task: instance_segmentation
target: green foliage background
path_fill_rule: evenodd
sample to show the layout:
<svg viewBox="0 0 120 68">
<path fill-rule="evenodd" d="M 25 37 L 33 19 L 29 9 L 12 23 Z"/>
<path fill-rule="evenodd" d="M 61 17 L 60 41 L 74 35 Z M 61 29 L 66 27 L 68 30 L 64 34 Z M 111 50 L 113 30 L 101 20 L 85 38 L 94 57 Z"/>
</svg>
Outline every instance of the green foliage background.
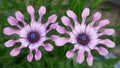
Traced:
<svg viewBox="0 0 120 68">
<path fill-rule="evenodd" d="M 24 14 L 25 18 L 25 21 L 29 23 L 30 21 L 30 17 L 26 10 L 26 8 L 28 5 L 32 5 L 35 8 L 36 12 L 35 14 L 36 18 L 37 19 L 38 19 L 38 15 L 37 12 L 40 6 L 42 5 L 46 6 L 47 10 L 47 14 L 43 17 L 43 22 L 47 21 L 48 16 L 54 13 L 58 15 L 58 17 L 57 21 L 58 21 L 60 25 L 63 25 L 60 20 L 61 20 L 60 16 L 66 15 L 66 11 L 69 9 L 73 10 L 77 15 L 78 16 L 78 20 L 81 21 L 81 14 L 82 10 L 86 7 L 89 7 L 91 10 L 91 15 L 92 13 L 102 1 L 103 0 L 90 0 L 90 2 L 88 6 L 87 3 L 88 0 L 68 0 L 68 4 L 63 4 L 63 1 L 66 1 L 64 0 L 54 0 L 56 2 L 53 2 L 53 0 L 6 0 L 0 0 L 0 68 L 113 68 L 114 64 L 118 62 L 120 60 L 118 59 L 111 59 L 105 60 L 107 59 L 100 59 L 103 58 L 103 57 L 99 55 L 96 51 L 93 51 L 93 55 L 100 60 L 94 60 L 94 63 L 92 67 L 89 67 L 86 62 L 86 60 L 81 64 L 76 63 L 75 59 L 76 55 L 73 59 L 70 59 L 70 60 L 65 57 L 65 54 L 67 50 L 72 49 L 73 45 L 69 44 L 64 45 L 66 46 L 60 47 L 55 46 L 54 42 L 52 41 L 46 41 L 49 42 L 54 46 L 54 50 L 51 52 L 47 52 L 42 48 L 39 49 L 42 51 L 42 59 L 38 61 L 33 60 L 33 62 L 29 63 L 26 58 L 28 53 L 28 48 L 22 49 L 21 53 L 16 57 L 11 57 L 9 53 L 14 47 L 18 47 L 20 44 L 21 43 L 15 44 L 15 46 L 10 48 L 6 48 L 4 45 L 4 42 L 10 39 L 16 39 L 19 37 L 14 35 L 12 36 L 7 36 L 3 34 L 3 28 L 8 26 L 13 27 L 8 24 L 7 19 L 8 16 L 14 16 L 15 11 L 19 10 L 20 11 Z M 116 46 L 117 48 L 120 44 L 119 41 L 119 37 L 117 36 L 112 37 L 106 36 L 102 37 L 105 38 L 109 38 L 115 42 L 116 42 Z M 62 36 L 67 36 L 65 35 L 61 35 L 55 31 L 53 31 L 48 34 L 49 37 L 52 34 L 56 34 Z M 119 26 L 106 26 L 109 28 L 111 27 L 119 30 L 120 28 Z M 111 49 L 107 49 L 110 51 L 111 51 Z M 90 22 L 89 20 L 86 22 Z M 69 28 L 65 28 L 68 29 L 69 31 Z M 105 8 L 101 9 L 104 10 L 104 9 Z"/>
</svg>

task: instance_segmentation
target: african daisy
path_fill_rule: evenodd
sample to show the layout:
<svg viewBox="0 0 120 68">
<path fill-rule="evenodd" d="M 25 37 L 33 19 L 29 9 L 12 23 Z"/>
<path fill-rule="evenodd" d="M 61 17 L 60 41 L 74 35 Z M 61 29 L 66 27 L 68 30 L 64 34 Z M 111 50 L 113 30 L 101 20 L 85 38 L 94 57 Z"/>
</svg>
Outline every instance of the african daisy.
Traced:
<svg viewBox="0 0 120 68">
<path fill-rule="evenodd" d="M 73 57 L 76 50 L 77 52 L 78 50 L 78 54 L 76 60 L 80 65 L 84 60 L 85 56 L 84 53 L 86 52 L 88 53 L 87 60 L 88 65 L 91 66 L 93 65 L 93 55 L 91 54 L 91 50 L 97 50 L 100 55 L 106 56 L 108 53 L 108 49 L 107 51 L 104 47 L 100 47 L 96 46 L 99 44 L 103 44 L 110 48 L 111 48 L 115 47 L 115 43 L 113 42 L 109 39 L 100 39 L 101 36 L 106 35 L 111 35 L 115 33 L 114 29 L 105 29 L 101 32 L 98 30 L 101 28 L 111 23 L 110 22 L 108 19 L 101 20 L 96 27 L 95 25 L 94 27 L 95 22 L 96 22 L 101 19 L 101 14 L 100 12 L 96 12 L 93 16 L 93 18 L 91 22 L 87 25 L 85 24 L 87 16 L 89 16 L 90 12 L 89 8 L 85 8 L 83 11 L 81 17 L 82 15 L 82 22 L 80 23 L 78 22 L 76 14 L 73 11 L 69 10 L 67 12 L 67 16 L 65 16 L 61 17 L 61 20 L 64 25 L 70 27 L 71 29 L 71 31 L 68 31 L 63 27 L 59 25 L 56 29 L 59 33 L 63 34 L 67 34 L 71 37 L 70 38 L 62 37 L 55 35 L 50 39 L 54 40 L 56 45 L 59 46 L 63 46 L 67 43 L 71 43 L 74 44 L 74 48 L 72 50 L 68 50 L 66 54 L 66 57 L 69 59 Z M 68 18 L 71 18 L 74 22 L 74 26 L 72 25 L 70 19 Z"/>
<path fill-rule="evenodd" d="M 43 42 L 49 39 L 49 38 L 45 35 L 53 29 L 55 29 L 56 24 L 57 26 L 56 22 L 55 25 L 54 22 L 55 22 L 57 18 L 58 17 L 54 14 L 48 17 L 48 19 L 46 23 L 43 23 L 42 20 L 43 15 L 46 13 L 46 8 L 45 6 L 41 6 L 38 11 L 39 17 L 38 21 L 35 20 L 35 16 L 34 15 L 35 11 L 33 7 L 30 4 L 27 8 L 27 12 L 28 12 L 31 18 L 30 25 L 28 24 L 24 21 L 24 17 L 22 13 L 20 11 L 16 11 L 15 13 L 15 17 L 17 18 L 12 17 L 14 16 L 9 16 L 8 19 L 7 18 L 9 24 L 13 26 L 15 26 L 19 29 L 14 29 L 10 27 L 8 27 L 4 28 L 3 32 L 5 33 L 3 34 L 10 35 L 14 35 L 14 34 L 19 36 L 19 40 L 18 38 L 17 40 L 11 39 L 6 42 L 5 41 L 5 46 L 7 47 L 11 47 L 16 43 L 20 42 L 21 44 L 18 48 L 14 48 L 10 53 L 11 56 L 16 56 L 20 53 L 21 49 L 28 47 L 29 49 L 29 54 L 27 56 L 27 60 L 30 62 L 32 62 L 33 57 L 35 57 L 35 60 L 40 60 L 42 55 L 40 49 L 39 51 L 39 47 L 44 47 L 46 51 L 51 51 L 53 50 L 53 46 L 49 43 L 44 44 L 46 43 Z M 49 26 L 53 28 L 47 29 L 48 24 L 49 25 L 49 24 L 53 23 L 53 24 Z M 23 24 L 23 26 L 19 25 L 18 21 L 19 22 Z M 35 55 L 33 55 L 32 51 L 35 50 Z"/>
</svg>

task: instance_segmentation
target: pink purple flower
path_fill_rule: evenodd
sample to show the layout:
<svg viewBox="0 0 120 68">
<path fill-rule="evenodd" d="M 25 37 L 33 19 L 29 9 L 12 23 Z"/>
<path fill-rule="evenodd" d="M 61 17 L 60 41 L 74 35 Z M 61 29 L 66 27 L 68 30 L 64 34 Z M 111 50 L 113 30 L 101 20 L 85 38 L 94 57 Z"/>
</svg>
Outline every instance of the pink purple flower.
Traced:
<svg viewBox="0 0 120 68">
<path fill-rule="evenodd" d="M 57 36 L 56 35 L 52 37 L 52 40 L 54 40 L 56 45 L 59 46 L 63 46 L 67 43 L 71 43 L 75 45 L 74 46 L 72 50 L 68 50 L 66 54 L 66 57 L 69 59 L 73 57 L 75 53 L 75 51 L 79 51 L 76 53 L 78 53 L 76 59 L 76 60 L 79 64 L 83 63 L 85 57 L 84 53 L 86 52 L 88 53 L 87 60 L 88 65 L 91 66 L 93 65 L 93 56 L 91 52 L 91 50 L 97 50 L 99 54 L 105 56 L 109 53 L 108 50 L 103 47 L 99 46 L 98 45 L 98 44 L 102 44 L 110 48 L 111 48 L 115 47 L 115 43 L 109 39 L 100 39 L 101 36 L 106 35 L 111 35 L 115 33 L 114 29 L 109 28 L 107 29 L 102 30 L 104 31 L 100 31 L 101 28 L 111 23 L 110 22 L 108 19 L 100 20 L 101 16 L 101 13 L 99 12 L 94 13 L 92 18 L 93 18 L 91 22 L 87 25 L 86 24 L 86 20 L 89 15 L 90 15 L 90 11 L 89 8 L 85 8 L 83 11 L 81 17 L 82 15 L 82 22 L 80 23 L 78 22 L 76 14 L 73 11 L 69 10 L 67 12 L 67 16 L 62 16 L 61 19 L 62 23 L 66 26 L 70 27 L 71 29 L 71 31 L 68 31 L 63 27 L 59 25 L 56 29 L 59 33 L 63 34 L 67 34 L 71 37 L 69 38 Z M 71 22 L 69 18 L 71 18 L 74 22 L 74 24 L 71 24 Z M 93 25 L 98 21 L 99 21 L 98 25 Z"/>
<path fill-rule="evenodd" d="M 46 12 L 46 8 L 45 6 L 41 6 L 38 11 L 38 15 L 39 15 L 38 21 L 35 20 L 35 14 L 34 16 L 35 11 L 33 7 L 30 4 L 27 8 L 27 12 L 28 12 L 31 18 L 30 25 L 24 21 L 24 17 L 22 13 L 20 11 L 16 11 L 15 13 L 15 17 L 11 16 L 9 16 L 7 20 L 8 20 L 8 23 L 12 26 L 14 26 L 18 28 L 19 29 L 14 29 L 10 27 L 8 27 L 4 28 L 3 32 L 5 33 L 3 34 L 10 35 L 18 35 L 19 37 L 20 38 L 16 40 L 12 39 L 11 39 L 6 42 L 5 41 L 5 46 L 7 47 L 11 47 L 15 45 L 13 44 L 20 42 L 21 44 L 18 48 L 14 48 L 10 53 L 11 56 L 17 56 L 23 48 L 24 48 L 28 47 L 29 49 L 29 54 L 27 56 L 27 60 L 30 62 L 32 62 L 33 58 L 34 57 L 36 61 L 41 59 L 42 54 L 40 50 L 39 51 L 39 47 L 45 47 L 43 48 L 47 51 L 51 51 L 53 50 L 53 46 L 49 43 L 44 43 L 44 41 L 51 39 L 45 35 L 47 34 L 47 33 L 51 31 L 51 30 L 56 28 L 57 24 L 56 22 L 55 24 L 55 22 L 57 18 L 58 17 L 54 14 L 48 17 L 48 19 L 46 23 L 44 23 L 42 22 L 43 16 Z M 32 51 L 35 50 L 35 55 L 33 55 Z M 47 28 L 49 24 L 51 28 L 47 29 Z M 20 23 L 24 25 L 22 27 L 20 24 Z"/>
</svg>

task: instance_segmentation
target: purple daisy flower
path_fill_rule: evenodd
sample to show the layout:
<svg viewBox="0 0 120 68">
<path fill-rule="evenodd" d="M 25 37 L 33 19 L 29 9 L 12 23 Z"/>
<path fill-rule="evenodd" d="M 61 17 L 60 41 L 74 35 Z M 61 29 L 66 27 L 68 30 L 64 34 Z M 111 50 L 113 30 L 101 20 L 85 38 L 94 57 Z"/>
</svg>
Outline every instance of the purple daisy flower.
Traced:
<svg viewBox="0 0 120 68">
<path fill-rule="evenodd" d="M 99 44 L 103 44 L 110 48 L 111 48 L 115 47 L 115 43 L 113 42 L 109 39 L 100 39 L 99 37 L 103 36 L 104 35 L 111 35 L 115 33 L 114 29 L 106 29 L 101 32 L 98 30 L 101 28 L 111 23 L 110 22 L 108 19 L 101 20 L 96 27 L 95 25 L 94 27 L 95 22 L 96 22 L 101 19 L 101 14 L 100 12 L 96 12 L 93 16 L 92 22 L 87 25 L 85 24 L 87 16 L 89 16 L 90 12 L 89 8 L 85 8 L 83 11 L 81 17 L 82 15 L 82 20 L 81 24 L 78 22 L 76 14 L 74 12 L 70 10 L 67 11 L 67 16 L 63 16 L 61 19 L 62 23 L 66 26 L 69 26 L 71 28 L 71 32 L 66 30 L 65 28 L 59 25 L 56 29 L 59 33 L 63 34 L 67 34 L 71 37 L 70 38 L 55 36 L 51 39 L 54 40 L 56 45 L 59 46 L 63 46 L 67 43 L 71 43 L 74 44 L 74 48 L 72 50 L 68 50 L 66 54 L 66 57 L 70 59 L 71 58 L 74 56 L 74 52 L 77 51 L 78 51 L 78 55 L 76 59 L 76 61 L 80 64 L 84 61 L 85 55 L 84 57 L 85 50 L 88 53 L 87 60 L 88 65 L 91 66 L 93 65 L 93 57 L 91 53 L 91 50 L 96 50 L 98 51 L 100 55 L 106 56 L 108 53 L 108 49 L 107 51 L 104 47 L 100 47 L 96 46 Z M 71 23 L 69 18 L 71 18 L 74 22 L 74 27 Z"/>
<path fill-rule="evenodd" d="M 12 35 L 14 34 L 19 36 L 20 38 L 16 40 L 12 39 L 7 41 L 6 43 L 5 41 L 5 46 L 8 47 L 12 47 L 15 43 L 20 42 L 21 44 L 18 48 L 14 48 L 10 53 L 11 56 L 16 56 L 20 53 L 21 49 L 28 47 L 29 47 L 29 54 L 27 55 L 27 59 L 30 63 L 31 61 L 32 63 L 33 55 L 35 58 L 36 61 L 41 59 L 41 57 L 42 55 L 40 50 L 39 49 L 40 46 L 44 47 L 46 51 L 51 51 L 53 50 L 53 46 L 50 43 L 44 44 L 44 41 L 49 39 L 50 38 L 46 36 L 47 33 L 51 31 L 51 30 L 56 28 L 57 24 L 53 22 L 55 22 L 57 18 L 58 17 L 54 14 L 48 17 L 48 21 L 46 23 L 42 24 L 42 18 L 43 16 L 46 12 L 46 8 L 45 6 L 41 6 L 39 9 L 38 14 L 39 14 L 39 18 L 37 22 L 35 19 L 35 16 L 34 15 L 35 11 L 33 7 L 30 4 L 27 8 L 27 11 L 31 17 L 31 20 L 30 25 L 28 24 L 24 21 L 24 17 L 22 13 L 19 11 L 15 12 L 15 17 L 17 18 L 12 17 L 14 16 L 9 16 L 8 19 L 7 18 L 9 24 L 13 26 L 15 26 L 19 29 L 14 29 L 10 27 L 8 27 L 4 28 L 3 33 L 4 31 L 4 34 L 8 35 Z M 47 30 L 47 27 L 50 23 L 51 25 L 49 26 L 52 27 Z M 18 21 L 19 22 L 21 22 L 24 26 L 19 25 Z M 35 50 L 35 57 L 33 54 L 32 51 Z M 52 22 L 54 24 L 51 24 Z"/>
</svg>

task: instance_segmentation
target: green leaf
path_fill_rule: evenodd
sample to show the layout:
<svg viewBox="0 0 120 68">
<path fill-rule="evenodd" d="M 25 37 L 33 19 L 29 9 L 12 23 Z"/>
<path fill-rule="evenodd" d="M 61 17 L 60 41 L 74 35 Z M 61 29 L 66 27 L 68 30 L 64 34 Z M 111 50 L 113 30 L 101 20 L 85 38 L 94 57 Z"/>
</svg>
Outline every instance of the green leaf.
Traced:
<svg viewBox="0 0 120 68">
<path fill-rule="evenodd" d="M 91 10 L 93 10 L 104 0 L 91 0 L 90 7 Z"/>
<path fill-rule="evenodd" d="M 104 8 L 100 8 L 100 10 L 104 11 L 108 11 L 112 10 L 112 7 L 106 7 Z"/>
<path fill-rule="evenodd" d="M 92 67 L 90 68 L 113 68 L 115 64 L 120 60 L 117 59 L 106 59 L 108 60 L 98 61 L 94 61 L 94 63 Z"/>
</svg>

